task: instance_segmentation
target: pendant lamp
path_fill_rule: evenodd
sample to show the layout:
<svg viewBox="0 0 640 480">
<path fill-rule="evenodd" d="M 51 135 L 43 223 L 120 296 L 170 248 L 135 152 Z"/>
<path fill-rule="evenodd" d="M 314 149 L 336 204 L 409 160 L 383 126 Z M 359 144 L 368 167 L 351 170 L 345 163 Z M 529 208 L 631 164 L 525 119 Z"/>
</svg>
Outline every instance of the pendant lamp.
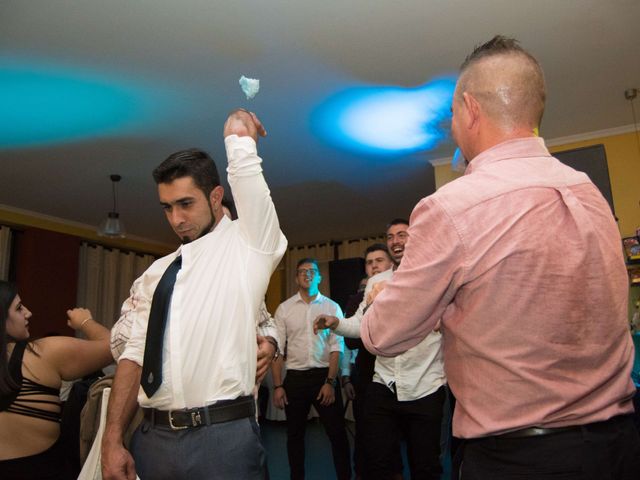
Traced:
<svg viewBox="0 0 640 480">
<path fill-rule="evenodd" d="M 116 184 L 123 178 L 117 174 L 112 174 L 110 177 L 112 184 L 113 206 L 113 210 L 109 212 L 106 219 L 102 221 L 97 231 L 98 235 L 113 238 L 125 238 L 125 231 L 123 223 L 120 219 L 117 209 L 116 192 Z"/>
</svg>

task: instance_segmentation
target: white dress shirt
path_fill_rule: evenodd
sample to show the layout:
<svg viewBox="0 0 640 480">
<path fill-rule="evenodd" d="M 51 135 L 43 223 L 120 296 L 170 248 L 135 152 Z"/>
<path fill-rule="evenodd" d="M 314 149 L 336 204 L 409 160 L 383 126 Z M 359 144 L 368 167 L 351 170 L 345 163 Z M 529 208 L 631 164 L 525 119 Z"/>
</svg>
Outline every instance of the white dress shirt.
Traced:
<svg viewBox="0 0 640 480">
<path fill-rule="evenodd" d="M 393 390 L 394 383 L 398 401 L 404 401 L 417 400 L 435 392 L 447 382 L 444 371 L 442 347 L 442 334 L 434 331 L 417 345 L 404 353 L 395 357 L 376 357 L 373 381 L 385 385 Z M 368 294 L 377 282 L 389 280 L 393 275 L 393 270 L 389 269 L 373 276 L 368 280 L 363 299 L 356 313 L 350 318 L 342 319 L 335 333 L 352 338 L 358 338 L 360 334 L 360 326 Z"/>
<path fill-rule="evenodd" d="M 228 178 L 240 218 L 233 222 L 224 216 L 213 231 L 198 239 L 180 246 L 177 251 L 154 262 L 137 282 L 138 295 L 133 301 L 131 336 L 120 359 L 128 359 L 142 366 L 148 319 L 153 293 L 162 274 L 177 255 L 182 255 L 182 263 L 173 291 L 163 346 L 163 383 L 150 400 L 141 388 L 137 397 L 141 406 L 165 410 L 198 407 L 223 400 L 251 394 L 254 386 L 256 363 L 256 317 L 271 275 L 285 251 L 287 242 L 280 230 L 276 212 L 262 174 L 261 161 L 257 154 L 255 142 L 251 138 L 232 135 L 225 139 L 228 161 Z"/>
<path fill-rule="evenodd" d="M 123 303 L 118 321 L 111 327 L 110 338 L 110 348 L 113 358 L 117 362 L 124 351 L 127 343 L 131 335 L 131 331 L 136 309 L 141 297 L 140 288 L 144 281 L 144 274 L 135 280 L 130 290 L 130 295 Z M 275 339 L 278 345 L 279 350 L 284 349 L 284 344 L 281 344 L 278 335 L 273 318 L 269 312 L 263 300 L 256 318 L 256 334 L 262 336 L 269 336 Z"/>
<path fill-rule="evenodd" d="M 313 331 L 313 322 L 318 315 L 325 314 L 343 318 L 343 314 L 339 305 L 329 298 L 319 293 L 310 303 L 306 303 L 298 292 L 296 294 L 280 304 L 275 313 L 274 318 L 279 338 L 286 346 L 286 360 L 285 365 L 287 370 L 306 370 L 314 368 L 328 368 L 331 352 L 343 352 L 344 340 L 329 330 L 320 331 L 317 336 Z"/>
</svg>

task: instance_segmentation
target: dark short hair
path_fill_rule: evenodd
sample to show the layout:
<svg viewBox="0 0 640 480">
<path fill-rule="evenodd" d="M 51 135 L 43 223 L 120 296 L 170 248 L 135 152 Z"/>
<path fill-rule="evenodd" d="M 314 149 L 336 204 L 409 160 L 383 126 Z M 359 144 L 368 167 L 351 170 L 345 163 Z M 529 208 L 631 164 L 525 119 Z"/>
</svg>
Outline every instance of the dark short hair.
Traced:
<svg viewBox="0 0 640 480">
<path fill-rule="evenodd" d="M 390 228 L 395 225 L 400 225 L 400 224 L 409 226 L 409 221 L 403 218 L 395 218 L 388 223 L 385 230 L 386 231 Z"/>
<path fill-rule="evenodd" d="M 459 70 L 463 71 L 473 63 L 481 59 L 496 55 L 516 53 L 525 56 L 537 65 L 539 65 L 538 61 L 531 54 L 521 47 L 518 40 L 501 35 L 496 35 L 490 40 L 482 44 L 475 47 L 471 54 L 466 57 Z"/>
<path fill-rule="evenodd" d="M 156 184 L 169 183 L 179 178 L 187 177 L 191 177 L 198 188 L 208 197 L 212 190 L 221 184 L 215 162 L 205 151 L 193 148 L 176 152 L 172 154 L 153 170 L 153 177 Z"/>
<path fill-rule="evenodd" d="M 391 261 L 391 256 L 386 245 L 382 243 L 374 243 L 366 248 L 364 255 L 365 259 L 368 254 L 372 252 L 378 251 L 382 251 L 387 254 L 387 255 Z"/>
<path fill-rule="evenodd" d="M 307 258 L 303 258 L 297 262 L 296 269 L 297 269 L 303 264 L 307 263 L 311 263 L 315 265 L 318 270 L 319 270 L 319 268 L 318 261 L 314 258 L 309 257 Z"/>
</svg>

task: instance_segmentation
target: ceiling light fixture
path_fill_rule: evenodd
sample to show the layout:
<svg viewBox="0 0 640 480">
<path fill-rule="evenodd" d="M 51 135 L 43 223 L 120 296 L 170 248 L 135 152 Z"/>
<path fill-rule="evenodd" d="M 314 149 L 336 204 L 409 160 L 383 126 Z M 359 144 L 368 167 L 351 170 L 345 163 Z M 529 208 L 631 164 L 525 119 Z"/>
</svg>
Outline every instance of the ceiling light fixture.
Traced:
<svg viewBox="0 0 640 480">
<path fill-rule="evenodd" d="M 116 184 L 123 178 L 117 174 L 112 174 L 110 177 L 112 183 L 113 205 L 113 210 L 109 212 L 106 219 L 102 221 L 97 231 L 98 235 L 113 238 L 125 238 L 125 231 L 123 223 L 119 218 L 119 214 L 117 210 L 116 193 Z"/>
</svg>

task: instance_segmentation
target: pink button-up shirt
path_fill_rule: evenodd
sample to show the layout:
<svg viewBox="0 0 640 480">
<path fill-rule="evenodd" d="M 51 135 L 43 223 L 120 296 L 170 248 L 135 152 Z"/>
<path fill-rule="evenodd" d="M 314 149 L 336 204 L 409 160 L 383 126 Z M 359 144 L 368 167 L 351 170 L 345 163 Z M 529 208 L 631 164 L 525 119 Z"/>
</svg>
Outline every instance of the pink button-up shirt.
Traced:
<svg viewBox="0 0 640 480">
<path fill-rule="evenodd" d="M 453 423 L 455 436 L 473 438 L 535 426 L 556 427 L 589 423 L 632 412 L 633 384 L 630 377 L 633 360 L 633 347 L 627 324 L 628 280 L 622 256 L 619 233 L 607 202 L 585 174 L 575 171 L 552 157 L 539 137 L 506 141 L 478 155 L 469 165 L 466 175 L 419 202 L 411 216 L 408 243 L 399 269 L 364 317 L 360 334 L 368 350 L 377 355 L 395 356 L 418 344 L 442 318 L 446 375 L 457 402 Z"/>
</svg>

